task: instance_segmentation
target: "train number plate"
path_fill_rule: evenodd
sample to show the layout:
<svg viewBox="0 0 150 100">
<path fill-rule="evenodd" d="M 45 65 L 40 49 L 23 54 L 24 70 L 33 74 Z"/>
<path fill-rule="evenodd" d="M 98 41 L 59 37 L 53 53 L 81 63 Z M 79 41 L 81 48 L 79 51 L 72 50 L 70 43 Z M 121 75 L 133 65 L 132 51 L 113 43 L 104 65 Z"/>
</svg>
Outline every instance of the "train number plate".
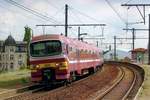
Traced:
<svg viewBox="0 0 150 100">
<path fill-rule="evenodd" d="M 50 67 L 50 64 L 45 64 L 45 67 Z"/>
</svg>

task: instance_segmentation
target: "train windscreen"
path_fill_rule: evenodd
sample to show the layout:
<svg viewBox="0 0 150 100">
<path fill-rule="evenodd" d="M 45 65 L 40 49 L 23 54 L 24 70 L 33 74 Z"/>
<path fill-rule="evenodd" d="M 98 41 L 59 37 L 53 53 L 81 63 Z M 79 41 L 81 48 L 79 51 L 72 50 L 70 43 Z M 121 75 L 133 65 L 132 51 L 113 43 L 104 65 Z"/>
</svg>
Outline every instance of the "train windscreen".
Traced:
<svg viewBox="0 0 150 100">
<path fill-rule="evenodd" d="M 32 57 L 37 57 L 50 56 L 57 55 L 61 54 L 62 50 L 61 43 L 59 40 L 50 40 L 48 41 L 43 41 L 32 43 L 30 45 L 30 53 Z"/>
</svg>

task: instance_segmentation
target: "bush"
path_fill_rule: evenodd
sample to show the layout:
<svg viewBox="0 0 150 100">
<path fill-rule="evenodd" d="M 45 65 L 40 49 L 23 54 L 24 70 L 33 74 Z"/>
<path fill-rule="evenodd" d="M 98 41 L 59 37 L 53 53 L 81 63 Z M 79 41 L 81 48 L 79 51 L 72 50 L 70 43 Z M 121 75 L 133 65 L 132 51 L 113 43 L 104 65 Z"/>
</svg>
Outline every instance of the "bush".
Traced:
<svg viewBox="0 0 150 100">
<path fill-rule="evenodd" d="M 27 68 L 25 66 L 21 66 L 20 65 L 19 70 L 23 70 Z"/>
<path fill-rule="evenodd" d="M 122 60 L 125 62 L 131 62 L 131 59 L 128 57 L 126 57 Z"/>
<path fill-rule="evenodd" d="M 21 78 L 21 82 L 24 83 L 28 83 L 28 80 L 25 78 Z"/>
</svg>

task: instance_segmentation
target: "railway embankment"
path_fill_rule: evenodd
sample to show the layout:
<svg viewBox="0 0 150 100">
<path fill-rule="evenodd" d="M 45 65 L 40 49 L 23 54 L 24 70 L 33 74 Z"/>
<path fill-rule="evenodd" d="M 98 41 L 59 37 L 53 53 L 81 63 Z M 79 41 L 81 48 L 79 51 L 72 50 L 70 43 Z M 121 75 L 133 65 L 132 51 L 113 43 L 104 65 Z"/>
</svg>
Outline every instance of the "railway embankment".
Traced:
<svg viewBox="0 0 150 100">
<path fill-rule="evenodd" d="M 6 72 L 0 73 L 0 98 L 3 96 L 8 96 L 16 93 L 17 91 L 17 89 L 27 86 L 31 84 L 30 79 L 30 70 L 24 69 L 25 70 L 21 70 Z"/>
<path fill-rule="evenodd" d="M 136 98 L 136 100 L 149 100 L 150 96 L 150 65 L 139 65 L 144 69 L 145 73 L 145 78 L 143 83 Z"/>
</svg>

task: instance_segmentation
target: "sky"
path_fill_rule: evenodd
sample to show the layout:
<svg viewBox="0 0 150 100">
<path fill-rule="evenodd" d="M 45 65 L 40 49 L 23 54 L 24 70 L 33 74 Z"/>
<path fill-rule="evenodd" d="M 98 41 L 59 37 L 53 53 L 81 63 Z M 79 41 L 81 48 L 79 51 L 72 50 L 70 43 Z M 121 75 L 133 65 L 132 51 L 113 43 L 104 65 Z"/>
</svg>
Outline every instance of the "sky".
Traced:
<svg viewBox="0 0 150 100">
<path fill-rule="evenodd" d="M 132 35 L 131 31 L 124 31 L 123 28 L 127 28 L 125 23 L 128 22 L 137 22 L 142 21 L 142 19 L 138 11 L 135 7 L 122 7 L 121 4 L 126 4 L 124 3 L 133 4 L 143 4 L 145 3 L 150 4 L 150 0 L 0 0 L 0 40 L 5 40 L 10 33 L 15 39 L 15 40 L 20 41 L 23 39 L 24 35 L 24 27 L 27 26 L 31 27 L 33 31 L 34 35 L 38 35 L 43 34 L 43 32 L 42 27 L 36 27 L 37 24 L 64 24 L 65 4 L 68 4 L 69 8 L 68 13 L 68 23 L 71 24 L 86 24 L 90 23 L 97 24 L 107 24 L 104 28 L 104 33 L 103 40 L 84 40 L 95 44 L 96 44 L 96 41 L 99 41 L 99 47 L 102 47 L 103 49 L 107 49 L 109 44 L 105 45 L 101 43 L 113 43 L 113 38 L 114 36 L 126 38 L 124 37 L 132 37 Z M 102 35 L 102 27 L 96 27 L 90 26 L 92 27 L 81 27 L 81 33 L 88 33 L 88 35 L 82 37 L 96 37 Z M 40 15 L 35 15 L 33 12 L 31 13 L 11 4 L 10 1 L 14 1 L 23 6 L 33 10 L 45 16 L 49 17 L 49 19 L 44 19 L 40 17 L 37 17 Z M 45 33 L 48 34 L 57 34 L 64 33 L 64 27 L 46 27 L 45 29 Z M 150 9 L 150 7 L 146 7 L 146 24 L 137 24 L 129 25 L 128 28 L 144 28 L 144 29 L 148 28 L 148 16 Z M 144 47 L 142 48 L 147 48 L 147 40 L 135 40 L 135 48 Z M 67 30 L 69 31 L 68 33 L 69 37 L 73 37 L 76 38 L 78 32 L 77 27 L 71 27 Z M 128 44 L 120 44 L 116 46 L 119 49 L 129 50 L 133 47 L 132 46 Z M 136 33 L 136 37 L 144 37 L 148 38 L 148 32 L 137 31 Z M 125 40 L 117 40 L 118 43 L 133 43 L 131 42 L 133 41 L 124 39 Z M 111 6 L 110 6 L 106 1 L 110 2 Z M 111 7 L 112 5 L 113 9 Z"/>
</svg>

